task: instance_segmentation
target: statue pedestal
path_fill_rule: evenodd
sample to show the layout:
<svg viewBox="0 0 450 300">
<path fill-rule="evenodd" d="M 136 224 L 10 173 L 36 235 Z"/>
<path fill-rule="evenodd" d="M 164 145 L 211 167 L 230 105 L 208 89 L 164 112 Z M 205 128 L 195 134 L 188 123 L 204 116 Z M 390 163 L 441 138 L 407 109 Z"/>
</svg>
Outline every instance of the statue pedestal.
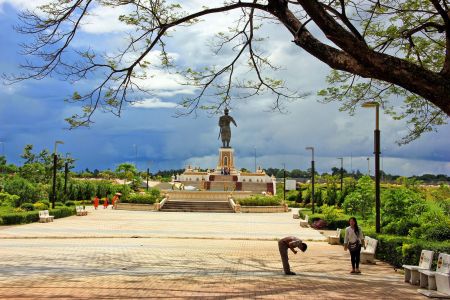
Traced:
<svg viewBox="0 0 450 300">
<path fill-rule="evenodd" d="M 225 173 L 222 175 L 236 175 L 237 173 L 234 164 L 234 149 L 230 147 L 231 148 L 219 148 L 219 155 L 218 164 L 216 170 L 219 174 Z"/>
</svg>

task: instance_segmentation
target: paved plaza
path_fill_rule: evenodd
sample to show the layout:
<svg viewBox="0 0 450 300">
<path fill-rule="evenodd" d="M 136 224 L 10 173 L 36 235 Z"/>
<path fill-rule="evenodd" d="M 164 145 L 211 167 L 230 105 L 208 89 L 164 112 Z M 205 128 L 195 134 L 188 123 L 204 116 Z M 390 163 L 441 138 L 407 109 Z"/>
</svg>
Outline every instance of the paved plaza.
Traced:
<svg viewBox="0 0 450 300">
<path fill-rule="evenodd" d="M 298 220 L 292 219 L 292 213 L 262 214 L 169 213 L 103 210 L 94 211 L 90 210 L 89 216 L 83 217 L 75 216 L 56 220 L 52 223 L 38 223 L 0 228 L 0 256 L 2 260 L 0 271 L 0 299 L 152 299 L 156 298 L 177 299 L 199 298 L 204 299 L 339 299 L 357 298 L 364 299 L 425 299 L 416 292 L 416 288 L 404 283 L 402 275 L 387 264 L 379 262 L 375 265 L 362 265 L 363 275 L 349 275 L 350 264 L 348 253 L 344 252 L 342 246 L 332 246 L 322 241 L 324 237 L 312 229 L 299 227 Z M 307 252 L 290 255 L 291 266 L 298 276 L 283 276 L 276 239 L 292 234 L 311 241 Z"/>
</svg>

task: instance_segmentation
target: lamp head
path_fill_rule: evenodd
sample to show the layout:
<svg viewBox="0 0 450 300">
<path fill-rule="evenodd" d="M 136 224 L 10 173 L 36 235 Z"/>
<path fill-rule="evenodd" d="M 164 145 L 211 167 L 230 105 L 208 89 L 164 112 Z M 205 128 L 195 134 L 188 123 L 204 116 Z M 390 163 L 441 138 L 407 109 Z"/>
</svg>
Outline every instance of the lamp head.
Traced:
<svg viewBox="0 0 450 300">
<path fill-rule="evenodd" d="M 304 149 L 309 150 L 314 150 L 314 147 L 307 147 Z"/>
<path fill-rule="evenodd" d="M 380 104 L 378 102 L 372 101 L 368 101 L 370 102 L 364 102 L 361 106 L 365 108 L 376 107 L 378 107 Z"/>
</svg>

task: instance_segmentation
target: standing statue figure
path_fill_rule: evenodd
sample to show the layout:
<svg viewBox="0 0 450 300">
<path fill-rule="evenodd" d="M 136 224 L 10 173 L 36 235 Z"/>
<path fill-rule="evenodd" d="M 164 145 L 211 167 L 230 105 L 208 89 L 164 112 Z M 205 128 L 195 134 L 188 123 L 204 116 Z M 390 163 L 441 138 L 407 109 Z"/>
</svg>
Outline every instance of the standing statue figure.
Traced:
<svg viewBox="0 0 450 300">
<path fill-rule="evenodd" d="M 221 139 L 223 144 L 223 148 L 230 148 L 229 143 L 230 145 L 231 135 L 230 122 L 232 122 L 237 128 L 237 125 L 234 119 L 230 116 L 228 114 L 229 111 L 228 108 L 225 108 L 224 113 L 224 115 L 219 118 L 219 123 L 220 131 L 219 136 L 221 136 Z"/>
</svg>

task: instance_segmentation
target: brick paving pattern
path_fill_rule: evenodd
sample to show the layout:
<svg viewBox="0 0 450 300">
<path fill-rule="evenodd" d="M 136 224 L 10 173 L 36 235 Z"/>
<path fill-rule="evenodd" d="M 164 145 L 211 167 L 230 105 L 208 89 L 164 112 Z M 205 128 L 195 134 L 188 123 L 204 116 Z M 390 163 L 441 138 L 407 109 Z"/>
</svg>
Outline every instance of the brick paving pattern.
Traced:
<svg viewBox="0 0 450 300">
<path fill-rule="evenodd" d="M 297 220 L 292 219 L 291 213 L 273 214 L 207 214 L 136 212 L 101 210 L 92 212 L 86 217 L 70 217 L 50 223 L 0 227 L 0 299 L 176 299 L 329 299 L 426 299 L 416 292 L 416 288 L 402 282 L 404 276 L 385 263 L 379 262 L 375 265 L 362 265 L 363 275 L 349 275 L 350 263 L 348 255 L 341 246 L 332 246 L 318 240 L 323 239 L 316 230 L 300 228 Z M 317 240 L 308 243 L 309 247 L 306 253 L 290 254 L 291 267 L 297 276 L 285 276 L 282 272 L 282 267 L 275 239 L 292 233 L 302 238 Z"/>
</svg>

